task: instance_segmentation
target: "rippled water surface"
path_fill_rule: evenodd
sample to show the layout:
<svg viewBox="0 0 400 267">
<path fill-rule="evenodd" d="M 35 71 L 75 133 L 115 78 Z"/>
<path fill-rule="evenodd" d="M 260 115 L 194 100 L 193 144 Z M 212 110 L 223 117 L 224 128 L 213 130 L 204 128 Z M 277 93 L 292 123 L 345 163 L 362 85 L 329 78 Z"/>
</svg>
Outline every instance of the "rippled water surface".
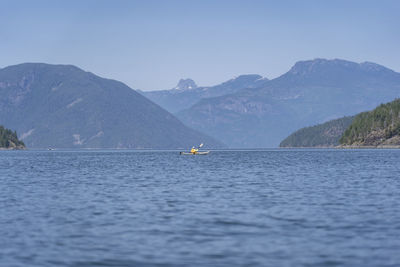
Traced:
<svg viewBox="0 0 400 267">
<path fill-rule="evenodd" d="M 180 156 L 178 152 L 98 151 L 0 151 L 0 266 L 263 266 L 400 266 L 400 150 L 268 150 L 264 151 L 214 151 L 206 156 Z"/>
</svg>

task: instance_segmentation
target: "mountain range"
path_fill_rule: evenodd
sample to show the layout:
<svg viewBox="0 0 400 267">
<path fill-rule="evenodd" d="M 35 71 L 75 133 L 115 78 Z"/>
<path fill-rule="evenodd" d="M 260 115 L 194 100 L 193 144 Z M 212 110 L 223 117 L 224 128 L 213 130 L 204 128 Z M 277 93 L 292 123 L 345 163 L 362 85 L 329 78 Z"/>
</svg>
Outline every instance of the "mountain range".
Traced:
<svg viewBox="0 0 400 267">
<path fill-rule="evenodd" d="M 216 86 L 197 86 L 192 79 L 182 79 L 175 88 L 151 92 L 135 91 L 119 81 L 102 78 L 71 65 L 54 65 L 39 63 L 26 63 L 0 69 L 0 124 L 18 132 L 20 138 L 29 148 L 45 148 L 49 147 L 72 148 L 185 148 L 204 142 L 208 147 L 221 148 L 227 146 L 233 148 L 250 148 L 277 147 L 282 140 L 295 130 L 345 116 L 353 115 L 400 97 L 400 74 L 383 66 L 370 62 L 358 63 L 337 59 L 315 59 L 297 62 L 287 73 L 271 80 L 256 74 L 241 75 Z"/>
<path fill-rule="evenodd" d="M 141 95 L 121 82 L 100 77 L 71 65 L 54 65 L 39 63 L 26 63 L 0 69 L 0 124 L 17 132 L 28 148 L 162 148 L 187 148 L 203 142 L 210 147 L 225 147 L 222 143 L 197 131 L 190 129 L 182 123 L 173 115 Z"/>
<path fill-rule="evenodd" d="M 369 62 L 359 63 L 338 59 L 328 60 L 324 58 L 304 61 L 299 61 L 286 73 L 272 80 L 264 79 L 257 75 L 252 76 L 249 84 L 237 86 L 232 90 L 223 90 L 225 83 L 205 90 L 200 87 L 190 90 L 179 90 L 175 89 L 159 92 L 150 92 L 145 95 L 174 114 L 189 127 L 196 129 L 222 141 L 230 147 L 235 148 L 277 147 L 282 140 L 297 129 L 325 122 L 333 119 L 356 114 L 363 111 L 371 109 L 382 103 L 388 102 L 400 96 L 400 74 L 383 66 Z M 188 95 L 193 92 L 189 100 L 182 104 L 183 95 Z M 210 94 L 203 93 L 210 90 L 216 93 Z M 159 98 L 168 99 L 167 104 Z"/>
</svg>

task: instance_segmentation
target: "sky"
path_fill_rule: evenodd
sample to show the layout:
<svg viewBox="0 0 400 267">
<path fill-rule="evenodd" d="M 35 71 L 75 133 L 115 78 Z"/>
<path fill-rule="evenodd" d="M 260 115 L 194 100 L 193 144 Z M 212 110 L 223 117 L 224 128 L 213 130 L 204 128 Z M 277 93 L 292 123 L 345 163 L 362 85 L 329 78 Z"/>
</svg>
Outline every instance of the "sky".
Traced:
<svg viewBox="0 0 400 267">
<path fill-rule="evenodd" d="M 288 71 L 297 61 L 318 58 L 338 58 L 358 62 L 371 61 L 400 72 L 400 1 L 381 0 L 377 1 L 310 1 L 206 0 L 198 1 L 190 0 L 172 1 L 74 0 L 65 1 L 57 0 L 0 0 L 0 68 L 26 62 L 41 62 L 55 64 L 72 64 L 103 77 L 122 81 L 134 89 L 155 90 L 174 88 L 180 78 L 192 78 L 198 85 L 205 86 L 215 85 L 242 74 L 258 74 L 271 79 Z"/>
</svg>

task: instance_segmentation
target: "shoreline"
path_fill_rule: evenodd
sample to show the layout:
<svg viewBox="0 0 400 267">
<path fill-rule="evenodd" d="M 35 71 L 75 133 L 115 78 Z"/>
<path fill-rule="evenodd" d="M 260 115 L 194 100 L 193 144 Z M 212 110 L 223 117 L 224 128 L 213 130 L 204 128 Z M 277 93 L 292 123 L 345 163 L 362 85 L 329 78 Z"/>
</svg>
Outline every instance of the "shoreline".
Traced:
<svg viewBox="0 0 400 267">
<path fill-rule="evenodd" d="M 9 148 L 4 147 L 0 147 L 0 151 L 13 150 L 26 150 L 26 147 L 7 147 Z"/>
<path fill-rule="evenodd" d="M 362 148 L 369 149 L 400 149 L 400 145 L 386 145 L 368 146 L 358 146 L 353 145 L 349 146 L 338 146 L 335 148 L 342 149 L 364 149 Z"/>
<path fill-rule="evenodd" d="M 340 145 L 338 146 L 324 146 L 304 147 L 279 147 L 279 149 L 400 149 L 400 145 L 388 145 L 368 146 L 356 146 L 354 145 L 350 146 L 346 146 Z"/>
</svg>

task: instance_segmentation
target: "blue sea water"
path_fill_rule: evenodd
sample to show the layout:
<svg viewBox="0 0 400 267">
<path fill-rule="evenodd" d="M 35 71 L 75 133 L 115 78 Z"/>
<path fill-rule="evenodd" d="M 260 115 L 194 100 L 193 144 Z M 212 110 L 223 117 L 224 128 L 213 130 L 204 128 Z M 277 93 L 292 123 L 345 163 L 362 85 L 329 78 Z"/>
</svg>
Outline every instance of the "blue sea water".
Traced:
<svg viewBox="0 0 400 267">
<path fill-rule="evenodd" d="M 0 151 L 0 266 L 256 266 L 400 266 L 400 150 L 316 150 L 213 151 L 208 156 L 181 156 L 175 151 Z"/>
</svg>

